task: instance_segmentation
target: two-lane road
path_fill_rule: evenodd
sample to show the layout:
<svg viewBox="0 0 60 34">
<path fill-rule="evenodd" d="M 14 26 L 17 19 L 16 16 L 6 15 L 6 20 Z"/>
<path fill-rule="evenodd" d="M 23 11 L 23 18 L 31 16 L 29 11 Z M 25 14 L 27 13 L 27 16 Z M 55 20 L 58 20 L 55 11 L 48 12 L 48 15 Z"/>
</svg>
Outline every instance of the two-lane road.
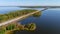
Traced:
<svg viewBox="0 0 60 34">
<path fill-rule="evenodd" d="M 37 11 L 30 13 L 19 17 L 9 20 L 5 22 L 0 23 L 0 26 L 7 25 L 5 24 L 10 24 L 10 23 L 15 21 L 20 20 L 33 14 L 38 12 L 40 11 Z"/>
</svg>

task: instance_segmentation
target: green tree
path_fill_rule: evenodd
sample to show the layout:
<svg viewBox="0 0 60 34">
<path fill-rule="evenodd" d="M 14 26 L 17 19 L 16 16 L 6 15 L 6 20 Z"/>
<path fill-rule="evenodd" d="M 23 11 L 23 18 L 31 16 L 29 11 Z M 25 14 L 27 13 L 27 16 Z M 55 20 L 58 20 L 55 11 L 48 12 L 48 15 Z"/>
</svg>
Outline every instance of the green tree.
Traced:
<svg viewBox="0 0 60 34">
<path fill-rule="evenodd" d="M 15 26 L 14 24 L 11 24 L 7 26 L 6 29 L 7 30 L 12 30 L 16 27 Z"/>
<path fill-rule="evenodd" d="M 41 10 L 40 12 L 38 12 L 32 15 L 35 17 L 37 17 L 41 16 L 41 12 L 42 14 Z"/>
<path fill-rule="evenodd" d="M 34 23 L 29 24 L 25 25 L 26 30 L 35 30 L 36 28 L 36 24 Z"/>
<path fill-rule="evenodd" d="M 4 28 L 0 28 L 0 34 L 4 34 L 5 33 L 5 29 Z"/>
</svg>

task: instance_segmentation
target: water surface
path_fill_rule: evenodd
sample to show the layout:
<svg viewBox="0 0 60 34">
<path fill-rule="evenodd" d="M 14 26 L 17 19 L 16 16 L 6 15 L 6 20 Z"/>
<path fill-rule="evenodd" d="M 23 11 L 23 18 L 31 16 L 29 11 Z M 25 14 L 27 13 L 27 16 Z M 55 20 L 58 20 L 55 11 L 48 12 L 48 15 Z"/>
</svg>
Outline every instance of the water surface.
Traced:
<svg viewBox="0 0 60 34">
<path fill-rule="evenodd" d="M 32 22 L 37 24 L 37 27 L 41 27 L 39 28 L 41 32 L 45 33 L 49 33 L 47 32 L 51 33 L 55 33 L 55 34 L 60 32 L 60 8 L 58 9 L 50 9 L 43 11 L 42 10 L 42 15 L 40 17 L 36 18 L 32 16 L 20 21 L 20 23 L 24 24 L 31 23 Z M 15 10 L 27 9 L 28 8 L 24 8 L 14 7 L 0 7 L 0 14 L 8 13 L 9 12 Z M 41 10 L 41 8 L 40 8 L 36 8 L 34 9 Z"/>
</svg>

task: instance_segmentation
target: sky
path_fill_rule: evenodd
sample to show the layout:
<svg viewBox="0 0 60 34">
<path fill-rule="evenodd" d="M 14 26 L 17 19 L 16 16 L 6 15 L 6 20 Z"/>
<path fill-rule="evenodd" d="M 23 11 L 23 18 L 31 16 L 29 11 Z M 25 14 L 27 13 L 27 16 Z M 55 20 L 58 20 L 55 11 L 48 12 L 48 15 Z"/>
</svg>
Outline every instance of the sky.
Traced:
<svg viewBox="0 0 60 34">
<path fill-rule="evenodd" d="M 0 0 L 0 6 L 48 6 L 46 5 L 51 6 L 60 6 L 60 0 Z"/>
</svg>

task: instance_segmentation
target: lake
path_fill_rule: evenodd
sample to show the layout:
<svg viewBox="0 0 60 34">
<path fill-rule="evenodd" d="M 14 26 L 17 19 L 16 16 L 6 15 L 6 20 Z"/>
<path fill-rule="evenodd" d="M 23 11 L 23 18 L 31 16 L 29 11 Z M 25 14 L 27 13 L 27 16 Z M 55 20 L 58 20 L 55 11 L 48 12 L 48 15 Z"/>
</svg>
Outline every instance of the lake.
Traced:
<svg viewBox="0 0 60 34">
<path fill-rule="evenodd" d="M 37 28 L 38 26 L 40 30 L 40 33 L 46 33 L 44 34 L 49 33 L 56 33 L 54 34 L 60 33 L 60 8 L 55 8 L 57 9 L 50 9 L 43 11 L 42 10 L 42 15 L 41 16 L 37 18 L 32 16 L 20 21 L 21 24 L 25 24 L 30 23 L 32 22 L 37 24 Z M 8 13 L 9 12 L 15 10 L 27 9 L 28 8 L 24 8 L 14 7 L 0 7 L 0 14 Z M 35 8 L 33 9 L 41 10 L 41 8 Z"/>
</svg>

